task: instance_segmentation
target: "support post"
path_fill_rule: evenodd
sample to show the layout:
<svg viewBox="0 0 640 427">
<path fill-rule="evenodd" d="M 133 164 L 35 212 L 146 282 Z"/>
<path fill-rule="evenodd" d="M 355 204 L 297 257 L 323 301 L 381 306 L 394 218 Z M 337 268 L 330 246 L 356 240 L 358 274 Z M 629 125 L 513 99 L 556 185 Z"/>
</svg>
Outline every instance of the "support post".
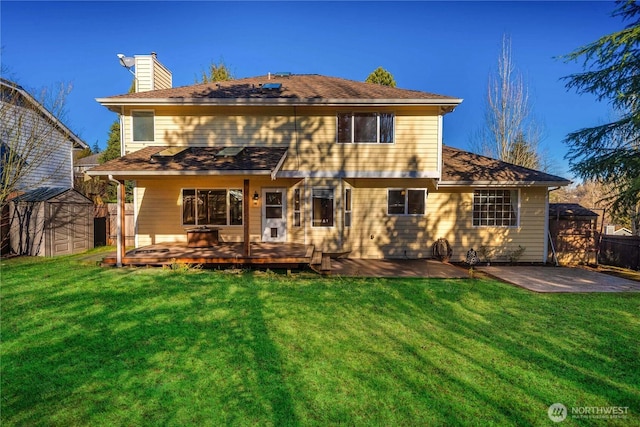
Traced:
<svg viewBox="0 0 640 427">
<path fill-rule="evenodd" d="M 126 197 L 125 180 L 118 180 L 118 214 L 117 218 L 118 222 L 117 233 L 118 250 L 117 259 L 117 266 L 121 268 L 126 251 L 126 208 Z"/>
<path fill-rule="evenodd" d="M 247 179 L 244 180 L 243 197 L 243 222 L 244 240 L 243 253 L 245 257 L 249 257 L 251 255 L 250 244 L 250 235 L 249 231 L 250 223 L 250 217 L 249 213 L 250 205 L 249 201 L 250 199 L 250 181 Z"/>
</svg>

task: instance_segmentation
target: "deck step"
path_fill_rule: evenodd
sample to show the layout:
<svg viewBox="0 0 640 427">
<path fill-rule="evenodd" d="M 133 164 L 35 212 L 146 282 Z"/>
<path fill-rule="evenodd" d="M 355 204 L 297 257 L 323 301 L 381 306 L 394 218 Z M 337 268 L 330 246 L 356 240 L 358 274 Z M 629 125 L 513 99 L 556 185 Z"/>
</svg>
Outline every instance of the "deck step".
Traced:
<svg viewBox="0 0 640 427">
<path fill-rule="evenodd" d="M 315 250 L 315 248 L 313 245 L 309 245 L 306 250 L 305 256 L 306 258 L 310 258 L 312 257 Z"/>
<path fill-rule="evenodd" d="M 311 264 L 314 265 L 320 265 L 322 262 L 323 255 L 321 251 L 314 251 L 311 260 Z"/>
<path fill-rule="evenodd" d="M 321 265 L 320 270 L 325 274 L 330 273 L 331 271 L 331 259 L 329 255 L 325 253 L 322 257 Z"/>
</svg>

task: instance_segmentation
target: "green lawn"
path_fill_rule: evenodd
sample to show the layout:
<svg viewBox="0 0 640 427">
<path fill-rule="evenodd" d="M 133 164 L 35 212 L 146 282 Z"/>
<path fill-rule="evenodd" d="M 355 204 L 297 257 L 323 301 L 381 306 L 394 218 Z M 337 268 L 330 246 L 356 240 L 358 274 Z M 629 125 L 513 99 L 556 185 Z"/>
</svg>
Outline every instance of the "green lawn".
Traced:
<svg viewBox="0 0 640 427">
<path fill-rule="evenodd" d="M 556 401 L 568 407 L 628 407 L 626 419 L 601 420 L 569 418 L 559 425 L 640 425 L 640 294 L 537 294 L 491 280 L 358 279 L 322 278 L 305 272 L 288 276 L 269 272 L 174 271 L 167 269 L 102 269 L 76 256 L 54 259 L 14 259 L 1 261 L 1 298 L 2 365 L 0 394 L 2 425 L 111 425 L 368 425 L 552 425 L 546 409 Z"/>
</svg>

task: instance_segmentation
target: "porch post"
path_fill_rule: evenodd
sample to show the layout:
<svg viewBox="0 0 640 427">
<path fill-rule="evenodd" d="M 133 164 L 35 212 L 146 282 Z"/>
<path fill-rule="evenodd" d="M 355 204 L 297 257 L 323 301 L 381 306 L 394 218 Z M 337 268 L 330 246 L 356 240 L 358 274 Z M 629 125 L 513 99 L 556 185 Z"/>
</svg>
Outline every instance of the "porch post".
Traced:
<svg viewBox="0 0 640 427">
<path fill-rule="evenodd" d="M 118 222 L 117 233 L 117 266 L 122 268 L 122 264 L 126 251 L 126 211 L 125 207 L 126 197 L 125 180 L 118 180 L 117 197 L 118 198 L 117 203 L 118 213 L 117 218 Z"/>
<path fill-rule="evenodd" d="M 243 195 L 244 193 L 243 201 L 243 205 L 244 243 L 243 253 L 245 257 L 249 257 L 251 253 L 250 246 L 250 235 L 249 231 L 250 223 L 250 218 L 249 211 L 250 205 L 249 201 L 250 197 L 249 191 L 250 192 L 249 180 L 245 178 L 244 182 Z"/>
</svg>

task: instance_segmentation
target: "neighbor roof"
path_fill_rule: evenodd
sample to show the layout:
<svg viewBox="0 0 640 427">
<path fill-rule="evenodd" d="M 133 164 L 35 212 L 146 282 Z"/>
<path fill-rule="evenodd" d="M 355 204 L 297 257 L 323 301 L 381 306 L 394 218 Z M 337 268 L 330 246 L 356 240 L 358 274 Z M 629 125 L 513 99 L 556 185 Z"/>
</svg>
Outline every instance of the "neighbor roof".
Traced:
<svg viewBox="0 0 640 427">
<path fill-rule="evenodd" d="M 498 160 L 447 146 L 442 146 L 443 165 L 442 170 L 442 176 L 439 186 L 482 185 L 542 185 L 546 186 L 567 185 L 571 182 L 564 178 Z"/>
<path fill-rule="evenodd" d="M 84 149 L 89 148 L 89 145 L 72 132 L 72 131 L 50 112 L 27 91 L 21 86 L 14 82 L 0 77 L 0 100 L 4 103 L 9 103 L 13 102 L 14 96 L 17 94 L 23 99 L 27 101 L 34 106 L 34 111 L 36 111 L 55 127 L 71 141 L 73 145 L 73 148 Z M 14 105 L 21 105 L 17 103 Z"/>
<path fill-rule="evenodd" d="M 116 106 L 127 104 L 139 105 L 148 104 L 158 105 L 185 104 L 241 105 L 248 104 L 290 104 L 297 105 L 320 104 L 329 105 L 354 104 L 425 105 L 436 105 L 454 107 L 461 103 L 462 99 L 426 92 L 396 88 L 375 84 L 313 74 L 293 74 L 285 77 L 263 76 L 209 83 L 121 95 L 96 99 L 102 104 L 115 110 Z M 264 85 L 277 86 L 268 90 Z M 279 82 L 281 87 L 277 88 Z"/>
<path fill-rule="evenodd" d="M 550 218 L 557 218 L 559 217 L 564 219 L 569 218 L 589 217 L 588 218 L 598 217 L 599 215 L 591 210 L 579 204 L 575 203 L 549 203 L 549 214 Z"/>
<path fill-rule="evenodd" d="M 204 175 L 259 174 L 266 175 L 274 173 L 283 164 L 288 147 L 245 147 L 236 155 L 218 155 L 225 147 L 187 147 L 173 155 L 165 156 L 160 155 L 169 147 L 163 146 L 150 146 L 95 167 L 88 171 L 88 175 L 120 175 L 133 176 L 156 175 Z"/>
</svg>

